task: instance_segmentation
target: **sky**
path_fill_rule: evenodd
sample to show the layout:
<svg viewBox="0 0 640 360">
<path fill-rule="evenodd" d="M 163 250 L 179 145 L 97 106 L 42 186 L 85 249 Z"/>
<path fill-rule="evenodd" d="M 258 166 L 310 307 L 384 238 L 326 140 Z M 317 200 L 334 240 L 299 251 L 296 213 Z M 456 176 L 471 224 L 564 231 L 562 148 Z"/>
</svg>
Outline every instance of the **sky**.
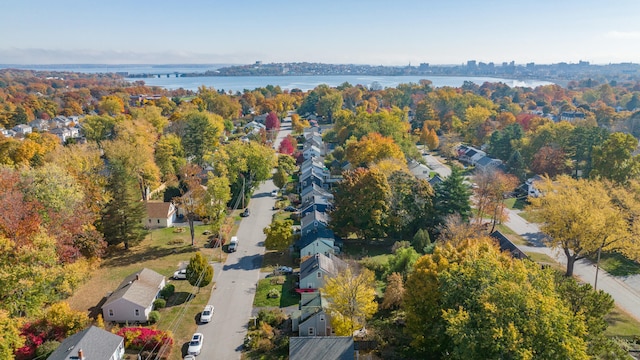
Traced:
<svg viewBox="0 0 640 360">
<path fill-rule="evenodd" d="M 336 64 L 401 65 L 428 63 L 433 65 L 460 64 L 470 60 L 500 64 L 507 62 L 544 64 L 586 61 L 596 64 L 640 62 L 640 0 L 367 0 L 295 0 L 191 0 L 187 1 L 109 0 L 4 0 L 0 9 L 0 64 L 237 64 L 297 62 L 315 62 Z"/>
</svg>

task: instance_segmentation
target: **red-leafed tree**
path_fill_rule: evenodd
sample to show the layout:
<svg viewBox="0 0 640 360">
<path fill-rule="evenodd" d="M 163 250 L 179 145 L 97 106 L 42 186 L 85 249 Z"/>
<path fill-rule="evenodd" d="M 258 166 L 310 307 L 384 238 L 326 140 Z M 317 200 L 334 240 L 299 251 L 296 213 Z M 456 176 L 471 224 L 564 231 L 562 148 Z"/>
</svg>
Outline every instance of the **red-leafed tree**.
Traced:
<svg viewBox="0 0 640 360">
<path fill-rule="evenodd" d="M 281 153 L 289 155 L 292 155 L 295 150 L 296 150 L 297 146 L 297 140 L 293 137 L 291 135 L 287 135 L 287 137 L 282 140 L 280 144 L 279 151 Z"/>
<path fill-rule="evenodd" d="M 5 210 L 0 212 L 0 235 L 3 235 L 20 245 L 38 231 L 41 224 L 41 217 L 39 212 L 42 208 L 39 202 L 32 199 L 27 199 L 20 187 L 21 182 L 20 176 L 17 171 L 12 170 L 8 168 L 4 168 L 0 170 L 0 190 L 0 201 L 3 205 Z"/>
<path fill-rule="evenodd" d="M 531 170 L 538 174 L 545 174 L 552 178 L 568 170 L 566 155 L 562 149 L 549 146 L 544 146 L 534 155 L 532 164 L 531 165 Z"/>
<path fill-rule="evenodd" d="M 276 113 L 272 111 L 267 116 L 265 122 L 265 126 L 267 131 L 274 130 L 278 130 L 280 127 L 280 121 Z"/>
</svg>

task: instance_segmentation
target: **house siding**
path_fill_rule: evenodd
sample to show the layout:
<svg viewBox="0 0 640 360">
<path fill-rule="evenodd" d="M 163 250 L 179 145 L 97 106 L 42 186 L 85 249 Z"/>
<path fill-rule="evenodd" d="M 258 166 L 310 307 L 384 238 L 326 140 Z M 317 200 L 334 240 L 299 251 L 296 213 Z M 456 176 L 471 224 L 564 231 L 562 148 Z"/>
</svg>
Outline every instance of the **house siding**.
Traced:
<svg viewBox="0 0 640 360">
<path fill-rule="evenodd" d="M 301 249 L 300 256 L 314 256 L 317 254 L 323 254 L 328 256 L 329 253 L 334 253 L 333 245 L 329 245 L 323 241 L 317 240 Z M 330 241 L 329 239 L 325 239 L 325 241 Z"/>
<path fill-rule="evenodd" d="M 103 317 L 105 321 L 109 321 L 121 323 L 126 322 L 148 322 L 148 315 L 152 308 L 152 304 L 146 308 L 142 306 L 133 303 L 125 299 L 120 299 L 113 302 L 103 309 Z M 109 315 L 109 310 L 113 310 L 113 316 Z M 138 316 L 136 316 L 135 310 L 138 310 Z"/>
</svg>

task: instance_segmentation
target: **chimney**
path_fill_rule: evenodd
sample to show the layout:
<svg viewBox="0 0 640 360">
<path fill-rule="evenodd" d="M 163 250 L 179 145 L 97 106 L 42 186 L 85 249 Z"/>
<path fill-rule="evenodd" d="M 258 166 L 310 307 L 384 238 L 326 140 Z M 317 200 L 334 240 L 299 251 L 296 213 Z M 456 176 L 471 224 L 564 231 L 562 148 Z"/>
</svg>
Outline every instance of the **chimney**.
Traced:
<svg viewBox="0 0 640 360">
<path fill-rule="evenodd" d="M 81 360 L 85 360 L 84 354 L 82 349 L 79 349 L 78 352 L 78 358 Z"/>
</svg>

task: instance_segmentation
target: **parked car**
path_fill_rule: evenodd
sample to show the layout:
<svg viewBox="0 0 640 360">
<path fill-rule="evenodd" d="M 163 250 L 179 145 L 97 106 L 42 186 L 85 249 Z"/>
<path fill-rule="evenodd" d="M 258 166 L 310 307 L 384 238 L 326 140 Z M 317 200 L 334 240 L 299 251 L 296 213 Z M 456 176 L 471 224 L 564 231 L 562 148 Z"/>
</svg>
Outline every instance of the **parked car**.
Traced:
<svg viewBox="0 0 640 360">
<path fill-rule="evenodd" d="M 188 349 L 187 351 L 189 355 L 193 355 L 196 356 L 200 354 L 202 348 L 203 338 L 203 334 L 201 333 L 194 333 L 190 342 L 189 343 Z"/>
<path fill-rule="evenodd" d="M 288 206 L 284 208 L 285 211 L 290 212 L 295 212 L 296 210 L 296 208 L 292 206 Z"/>
<path fill-rule="evenodd" d="M 242 217 L 248 217 L 250 214 L 249 208 L 247 208 L 239 215 Z"/>
<path fill-rule="evenodd" d="M 175 272 L 174 273 L 172 277 L 177 280 L 183 280 L 187 279 L 186 269 L 181 269 Z"/>
<path fill-rule="evenodd" d="M 291 274 L 293 273 L 293 269 L 291 267 L 283 266 L 278 266 L 280 267 L 276 268 L 276 272 L 287 275 L 287 274 Z"/>
<path fill-rule="evenodd" d="M 214 306 L 212 305 L 206 305 L 200 316 L 200 321 L 203 323 L 208 323 L 211 321 L 214 311 Z"/>
<path fill-rule="evenodd" d="M 228 250 L 229 252 L 233 252 L 237 251 L 237 249 L 239 241 L 237 237 L 235 236 L 233 236 L 230 241 L 229 245 L 228 246 Z"/>
</svg>

